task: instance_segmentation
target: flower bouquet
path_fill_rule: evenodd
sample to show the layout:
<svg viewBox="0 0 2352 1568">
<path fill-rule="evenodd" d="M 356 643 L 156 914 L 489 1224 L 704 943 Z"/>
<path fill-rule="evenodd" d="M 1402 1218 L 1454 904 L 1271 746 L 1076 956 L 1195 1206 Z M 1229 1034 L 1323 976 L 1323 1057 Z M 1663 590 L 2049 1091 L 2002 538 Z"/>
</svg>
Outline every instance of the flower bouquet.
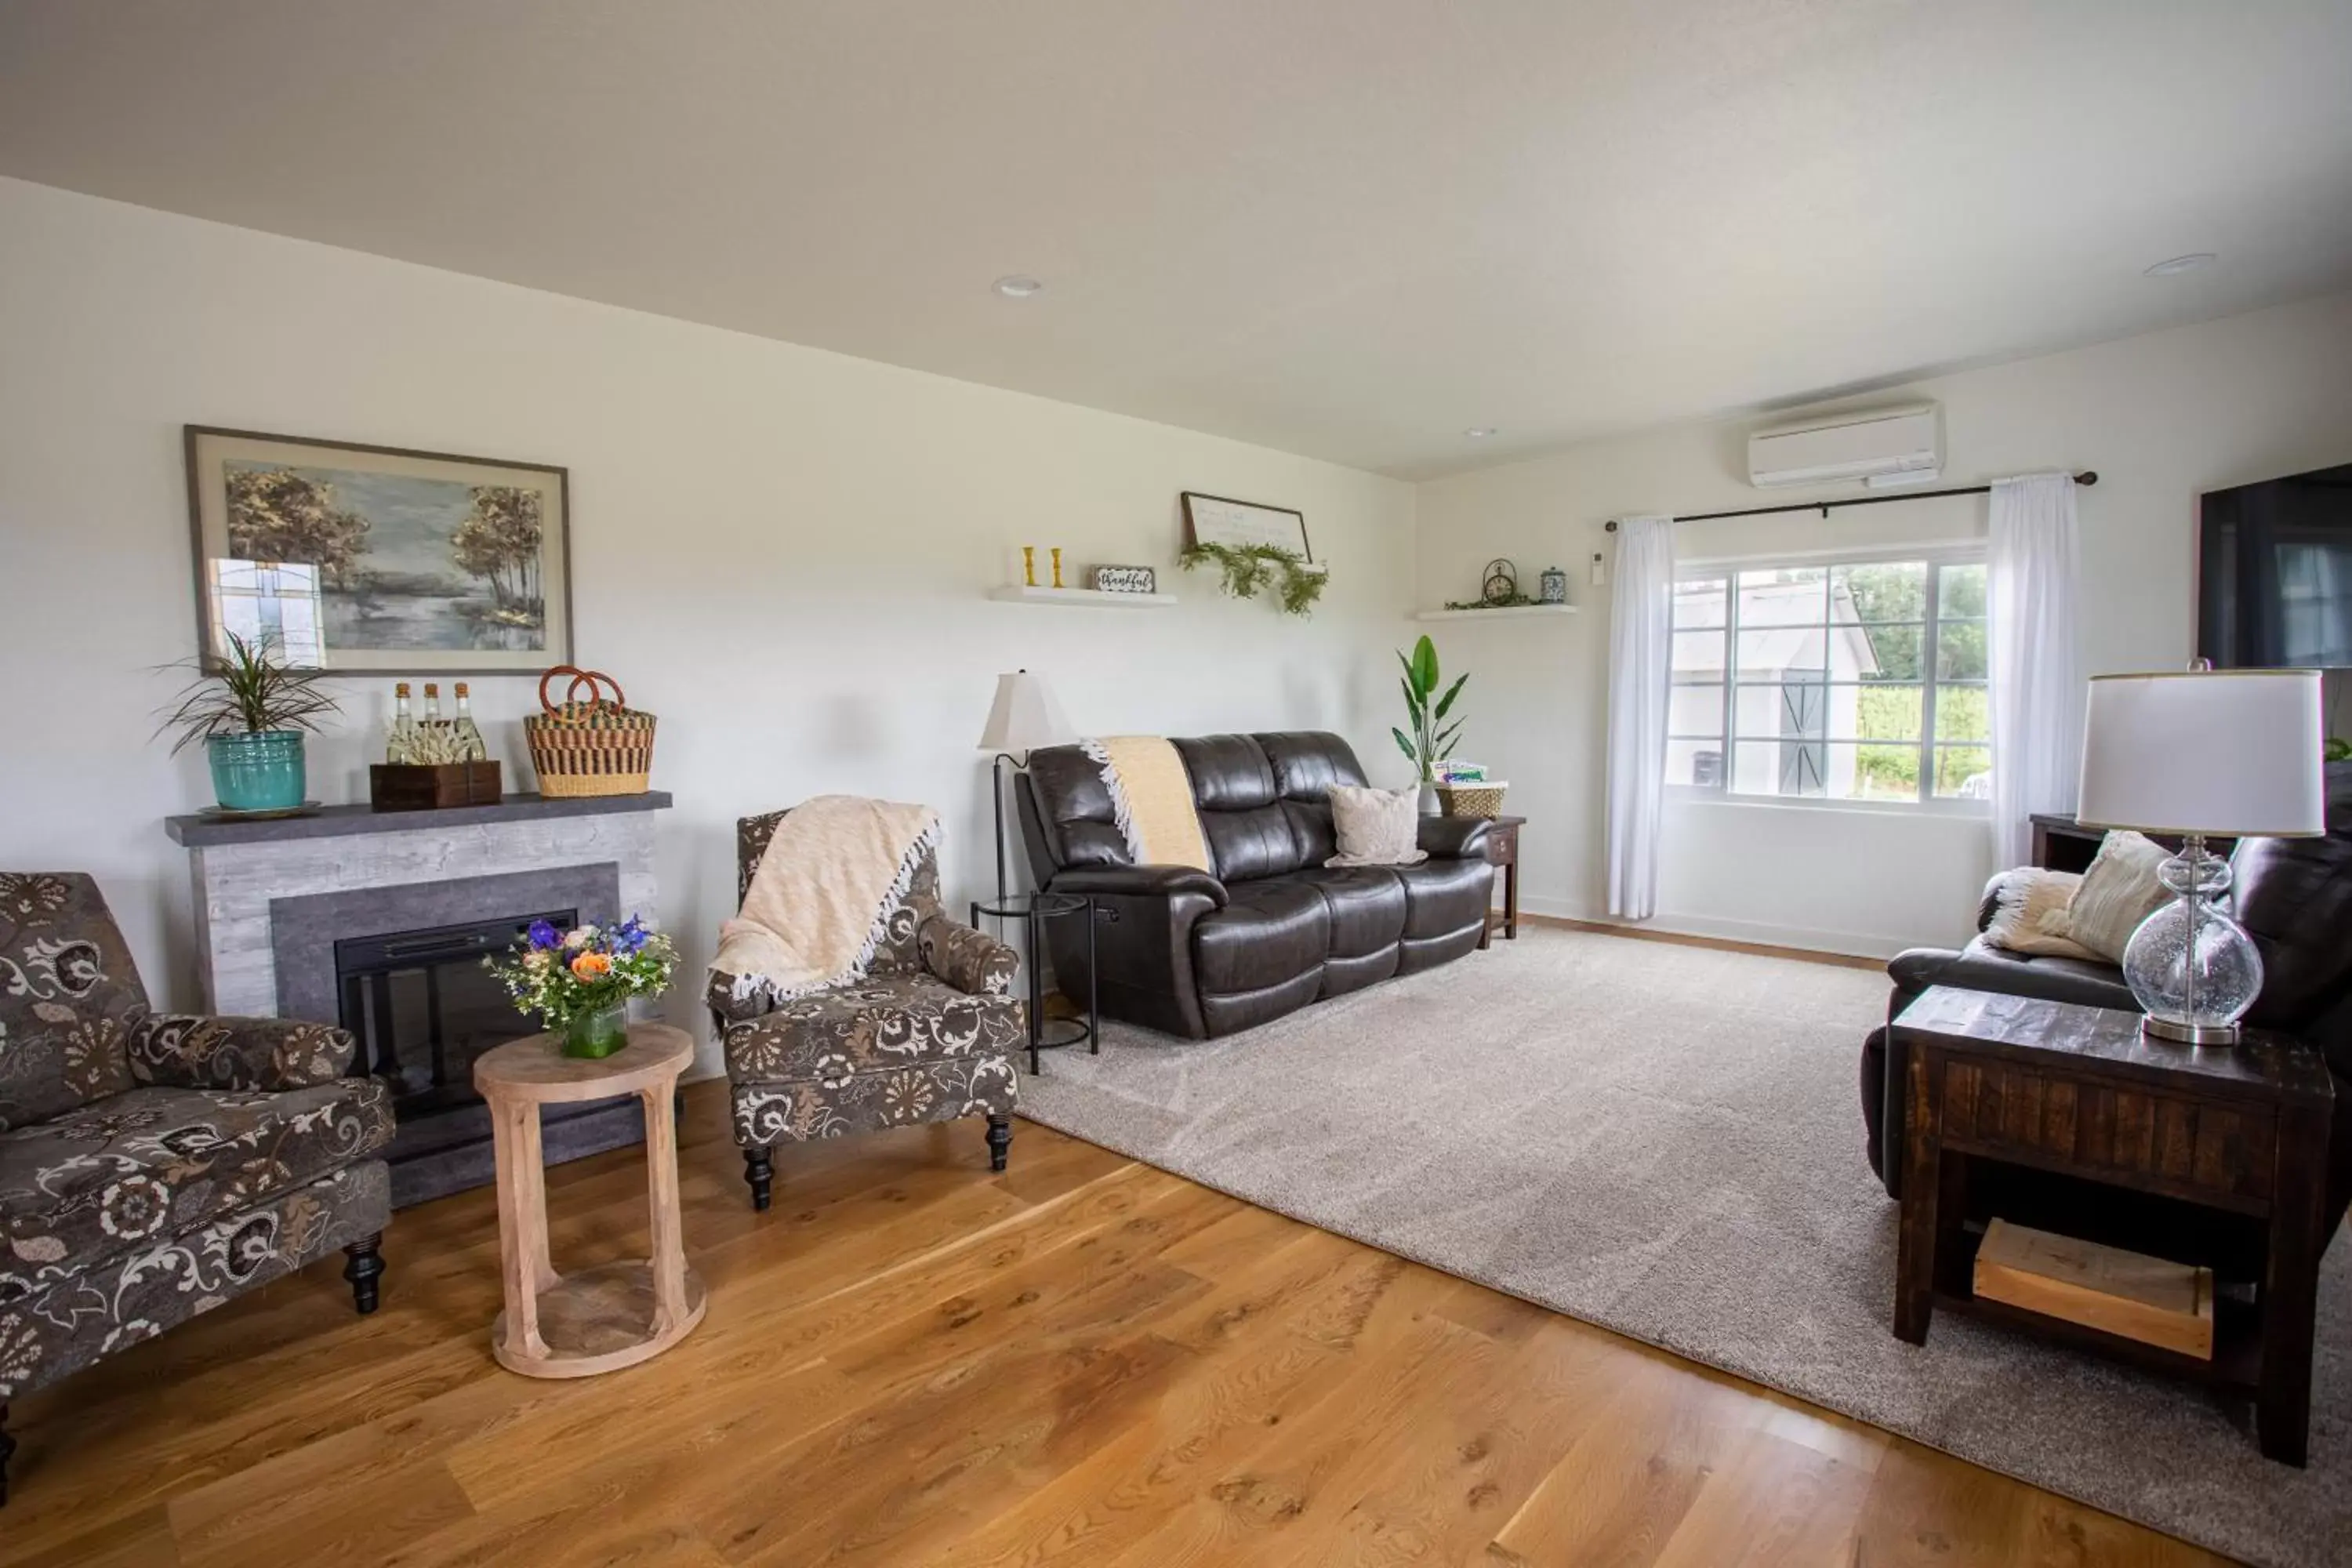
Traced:
<svg viewBox="0 0 2352 1568">
<path fill-rule="evenodd" d="M 634 915 L 618 926 L 603 928 L 588 923 L 564 932 L 544 920 L 532 922 L 515 956 L 504 962 L 487 957 L 483 963 L 503 985 L 520 1011 L 540 1016 L 548 1030 L 561 1036 L 564 1055 L 593 1059 L 612 1055 L 626 1044 L 625 1002 L 630 995 L 656 995 L 667 988 L 677 959 L 673 944 Z"/>
</svg>

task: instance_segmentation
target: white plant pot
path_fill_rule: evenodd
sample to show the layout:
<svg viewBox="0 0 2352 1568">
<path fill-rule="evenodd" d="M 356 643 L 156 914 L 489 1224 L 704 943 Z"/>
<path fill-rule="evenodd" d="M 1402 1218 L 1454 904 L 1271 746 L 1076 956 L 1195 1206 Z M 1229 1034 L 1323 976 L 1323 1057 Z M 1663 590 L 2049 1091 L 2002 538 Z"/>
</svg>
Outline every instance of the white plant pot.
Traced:
<svg viewBox="0 0 2352 1568">
<path fill-rule="evenodd" d="M 1441 804 L 1436 787 L 1432 784 L 1424 784 L 1420 786 L 1418 797 L 1419 815 L 1425 816 L 1435 816 L 1441 815 Z"/>
</svg>

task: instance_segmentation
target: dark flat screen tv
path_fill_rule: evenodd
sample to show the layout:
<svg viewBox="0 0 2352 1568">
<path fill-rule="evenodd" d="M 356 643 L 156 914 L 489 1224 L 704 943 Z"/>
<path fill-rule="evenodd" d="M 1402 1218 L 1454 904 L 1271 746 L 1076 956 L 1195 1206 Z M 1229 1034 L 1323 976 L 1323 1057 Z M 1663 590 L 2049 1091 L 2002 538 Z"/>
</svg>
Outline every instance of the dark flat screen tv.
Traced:
<svg viewBox="0 0 2352 1568">
<path fill-rule="evenodd" d="M 2352 464 L 2204 494 L 2200 500 L 2198 652 L 2218 668 L 2352 668 Z"/>
</svg>

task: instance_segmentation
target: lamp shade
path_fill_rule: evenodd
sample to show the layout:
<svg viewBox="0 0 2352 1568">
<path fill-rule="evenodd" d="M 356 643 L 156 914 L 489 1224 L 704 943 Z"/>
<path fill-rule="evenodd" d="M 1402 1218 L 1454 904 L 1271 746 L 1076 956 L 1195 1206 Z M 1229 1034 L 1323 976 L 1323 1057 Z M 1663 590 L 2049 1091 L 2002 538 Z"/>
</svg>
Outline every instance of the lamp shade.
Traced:
<svg viewBox="0 0 2352 1568">
<path fill-rule="evenodd" d="M 2324 732 L 2319 671 L 2294 669 L 2243 669 L 2103 676 L 2090 680 L 2077 817 L 2085 826 L 2161 833 L 2246 837 L 2313 837 L 2325 832 Z"/>
<path fill-rule="evenodd" d="M 992 709 L 978 744 L 979 750 L 1024 755 L 1041 747 L 1063 743 L 1076 738 L 1049 687 L 1039 675 L 1022 670 L 1000 675 Z"/>
</svg>

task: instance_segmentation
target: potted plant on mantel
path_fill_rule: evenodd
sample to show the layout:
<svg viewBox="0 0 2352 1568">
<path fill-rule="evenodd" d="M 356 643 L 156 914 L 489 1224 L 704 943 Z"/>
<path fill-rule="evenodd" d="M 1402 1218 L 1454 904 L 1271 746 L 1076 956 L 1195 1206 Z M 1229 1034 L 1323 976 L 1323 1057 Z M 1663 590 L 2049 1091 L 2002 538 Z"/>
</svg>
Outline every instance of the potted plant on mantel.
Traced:
<svg viewBox="0 0 2352 1568">
<path fill-rule="evenodd" d="M 231 813 L 294 811 L 306 804 L 305 731 L 317 732 L 320 717 L 337 711 L 337 700 L 319 686 L 323 671 L 291 668 L 272 656 L 273 639 L 265 635 L 250 640 L 226 632 L 226 653 L 214 668 L 190 660 L 196 674 L 160 729 L 178 731 L 173 754 L 203 740 L 219 806 Z"/>
</svg>

